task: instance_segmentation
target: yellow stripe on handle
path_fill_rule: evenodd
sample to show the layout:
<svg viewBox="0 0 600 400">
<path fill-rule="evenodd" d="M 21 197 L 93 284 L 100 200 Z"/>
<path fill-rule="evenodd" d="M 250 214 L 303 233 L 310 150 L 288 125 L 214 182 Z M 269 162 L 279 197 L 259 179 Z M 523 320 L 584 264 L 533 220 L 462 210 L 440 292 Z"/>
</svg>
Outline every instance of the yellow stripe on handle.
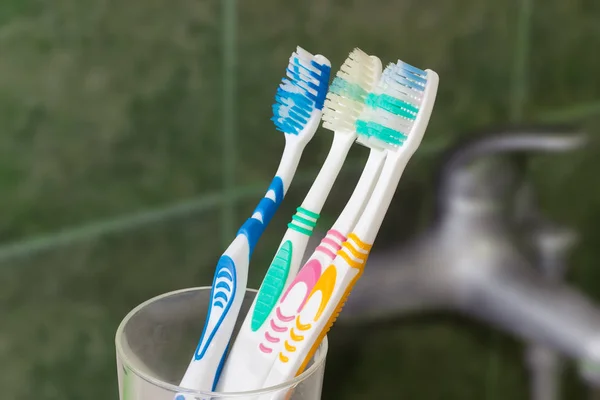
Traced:
<svg viewBox="0 0 600 400">
<path fill-rule="evenodd" d="M 338 251 L 338 255 L 342 256 L 347 263 L 353 268 L 357 269 L 358 271 L 356 275 L 348 285 L 344 293 L 334 311 L 316 340 L 314 342 L 310 350 L 296 373 L 296 376 L 300 375 L 304 370 L 325 337 L 337 319 L 345 304 L 353 288 L 362 275 L 366 261 L 372 246 L 362 242 L 353 232 L 347 237 L 355 242 L 355 244 L 367 253 L 358 252 L 349 241 L 344 242 L 341 249 Z M 359 262 L 352 260 L 344 250 L 345 249 L 349 249 L 353 255 L 355 250 L 358 255 L 356 257 L 360 260 Z"/>
<path fill-rule="evenodd" d="M 345 304 L 355 284 L 362 274 L 362 270 L 360 270 L 353 280 L 349 284 L 343 296 L 337 306 L 334 312 L 330 317 L 326 325 L 313 344 L 306 357 L 299 368 L 295 376 L 300 375 L 304 370 L 325 337 L 337 319 Z"/>
<path fill-rule="evenodd" d="M 342 243 L 342 248 L 338 250 L 337 255 L 341 256 L 351 268 L 358 269 L 362 269 L 366 262 L 372 245 L 368 245 L 360 240 L 355 234 L 351 233 L 346 241 Z M 355 243 L 360 248 L 364 251 L 360 251 L 355 247 Z M 353 256 L 358 260 L 356 261 L 351 257 Z"/>
<path fill-rule="evenodd" d="M 347 241 L 342 244 L 342 247 L 346 249 L 355 257 L 362 260 L 365 254 L 366 253 L 361 252 L 354 248 L 354 246 L 349 242 Z"/>
<path fill-rule="evenodd" d="M 356 234 L 355 233 L 351 233 L 348 235 L 348 239 L 350 239 L 354 241 L 357 245 L 359 247 L 364 250 L 368 252 L 371 250 L 372 246 L 372 244 L 368 244 L 360 240 Z"/>
<path fill-rule="evenodd" d="M 337 252 L 337 255 L 341 256 L 346 262 L 349 266 L 355 269 L 361 269 L 363 263 L 355 261 L 349 256 L 342 249 Z"/>
</svg>

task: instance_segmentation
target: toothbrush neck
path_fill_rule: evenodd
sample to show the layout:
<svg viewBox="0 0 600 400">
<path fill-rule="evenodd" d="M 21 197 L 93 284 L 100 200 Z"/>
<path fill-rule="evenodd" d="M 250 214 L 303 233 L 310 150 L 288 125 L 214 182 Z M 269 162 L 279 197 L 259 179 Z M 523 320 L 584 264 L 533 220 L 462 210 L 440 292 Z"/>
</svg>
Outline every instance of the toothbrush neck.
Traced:
<svg viewBox="0 0 600 400">
<path fill-rule="evenodd" d="M 332 228 L 346 236 L 351 232 L 355 225 L 357 220 L 364 208 L 376 183 L 379 174 L 386 155 L 385 150 L 375 149 L 371 149 L 369 156 L 358 182 L 351 196 L 343 210 L 334 224 Z"/>
<path fill-rule="evenodd" d="M 283 195 L 285 196 L 291 184 L 297 169 L 303 151 L 306 144 L 298 142 L 294 140 L 287 140 L 280 163 L 276 173 L 276 178 L 281 179 L 283 186 Z"/>
<path fill-rule="evenodd" d="M 303 208 L 319 214 L 343 165 L 350 148 L 355 140 L 356 136 L 351 133 L 340 133 L 336 132 L 329 152 L 326 159 L 301 206 Z"/>
<path fill-rule="evenodd" d="M 294 141 L 287 141 L 280 164 L 276 174 L 268 188 L 266 193 L 254 210 L 253 214 L 240 228 L 237 234 L 246 236 L 249 246 L 251 257 L 256 244 L 282 202 L 294 176 L 302 153 L 305 146 Z"/>
<path fill-rule="evenodd" d="M 390 205 L 403 172 L 410 158 L 411 153 L 402 152 L 395 154 L 388 154 L 379 179 L 364 211 L 358 222 L 354 231 L 357 236 L 363 241 L 370 244 L 374 242 Z"/>
</svg>

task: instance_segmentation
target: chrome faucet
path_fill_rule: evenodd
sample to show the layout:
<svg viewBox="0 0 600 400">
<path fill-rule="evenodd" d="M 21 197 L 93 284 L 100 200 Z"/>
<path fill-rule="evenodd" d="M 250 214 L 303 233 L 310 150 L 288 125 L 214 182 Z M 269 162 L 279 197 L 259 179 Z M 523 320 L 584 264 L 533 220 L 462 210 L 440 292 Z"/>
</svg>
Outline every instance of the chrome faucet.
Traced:
<svg viewBox="0 0 600 400">
<path fill-rule="evenodd" d="M 600 382 L 600 370 L 588 366 L 600 364 L 600 308 L 580 292 L 563 281 L 568 255 L 577 240 L 573 231 L 553 223 L 539 211 L 533 188 L 526 180 L 523 172 L 527 153 L 558 153 L 576 150 L 584 145 L 585 137 L 574 130 L 538 127 L 533 129 L 519 128 L 493 132 L 452 150 L 443 161 L 437 181 L 437 200 L 435 218 L 430 227 L 408 243 L 392 249 L 378 250 L 376 243 L 363 275 L 347 301 L 338 323 L 342 324 L 436 310 L 455 311 L 492 325 L 529 343 L 525 359 L 532 374 L 532 398 L 538 400 L 558 399 L 561 356 L 581 361 L 583 377 L 590 383 Z"/>
</svg>

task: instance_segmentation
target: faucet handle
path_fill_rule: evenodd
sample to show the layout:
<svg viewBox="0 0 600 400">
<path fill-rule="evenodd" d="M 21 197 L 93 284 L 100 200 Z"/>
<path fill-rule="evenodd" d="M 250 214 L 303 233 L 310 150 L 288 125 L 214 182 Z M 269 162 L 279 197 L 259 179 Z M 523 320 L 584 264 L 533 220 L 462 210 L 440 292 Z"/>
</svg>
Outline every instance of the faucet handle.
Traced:
<svg viewBox="0 0 600 400">
<path fill-rule="evenodd" d="M 559 153 L 572 151 L 582 148 L 586 142 L 586 137 L 575 128 L 564 126 L 515 127 L 490 131 L 452 149 L 447 153 L 439 169 L 437 182 L 438 186 L 437 199 L 438 212 L 445 209 L 448 203 L 456 199 L 495 202 L 499 200 L 507 200 L 506 196 L 514 194 L 521 182 L 523 174 L 515 157 L 516 153 Z"/>
<path fill-rule="evenodd" d="M 468 136 L 475 137 L 458 145 L 449 151 L 442 165 L 442 170 L 451 171 L 464 166 L 477 159 L 495 154 L 524 152 L 529 153 L 561 153 L 581 149 L 587 142 L 586 136 L 577 127 L 566 125 L 556 125 L 548 126 L 540 125 L 538 126 L 514 126 L 506 128 L 490 130 Z"/>
</svg>

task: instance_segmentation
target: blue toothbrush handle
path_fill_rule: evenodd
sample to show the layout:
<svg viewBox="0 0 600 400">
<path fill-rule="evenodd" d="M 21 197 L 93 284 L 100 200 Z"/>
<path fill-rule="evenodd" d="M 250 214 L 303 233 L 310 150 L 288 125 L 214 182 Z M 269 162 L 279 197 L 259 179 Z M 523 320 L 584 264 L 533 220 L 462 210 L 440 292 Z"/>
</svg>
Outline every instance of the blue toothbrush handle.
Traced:
<svg viewBox="0 0 600 400">
<path fill-rule="evenodd" d="M 243 298 L 247 276 L 248 253 L 249 249 L 248 242 L 244 236 L 240 235 L 234 241 L 226 253 L 237 253 L 237 257 L 233 254 L 224 254 L 218 261 L 209 300 L 208 310 L 202 334 L 187 370 L 179 386 L 191 389 L 211 391 L 215 388 L 222 368 L 230 339 Z M 241 280 L 244 284 L 240 287 Z"/>
<path fill-rule="evenodd" d="M 232 258 L 227 255 L 224 255 L 219 259 L 213 280 L 207 317 L 201 338 L 196 349 L 194 357 L 196 361 L 202 360 L 205 356 L 208 349 L 220 327 L 227 315 L 235 299 L 237 282 L 237 272 L 235 264 Z"/>
<path fill-rule="evenodd" d="M 230 340 L 243 300 L 246 288 L 249 261 L 255 246 L 283 199 L 284 195 L 284 186 L 282 178 L 276 176 L 272 181 L 266 194 L 255 209 L 253 215 L 240 228 L 235 239 L 220 258 L 217 264 L 213 280 L 208 311 L 202 334 L 187 370 L 179 386 L 191 389 L 211 391 L 215 389 L 225 358 Z"/>
<path fill-rule="evenodd" d="M 247 219 L 236 234 L 246 236 L 250 247 L 250 258 L 256 245 L 262 234 L 280 205 L 284 197 L 284 183 L 282 177 L 275 176 L 270 185 L 265 196 L 261 200 L 255 209 L 251 218 Z"/>
</svg>

